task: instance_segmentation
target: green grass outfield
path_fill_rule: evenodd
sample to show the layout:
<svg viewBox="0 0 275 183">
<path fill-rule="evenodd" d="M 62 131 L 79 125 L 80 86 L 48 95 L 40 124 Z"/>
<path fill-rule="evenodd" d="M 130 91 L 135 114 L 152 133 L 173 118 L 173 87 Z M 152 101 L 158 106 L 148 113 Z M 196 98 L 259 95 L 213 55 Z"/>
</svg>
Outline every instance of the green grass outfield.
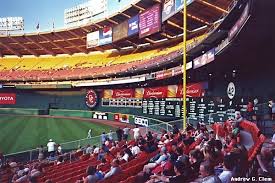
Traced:
<svg viewBox="0 0 275 183">
<path fill-rule="evenodd" d="M 4 152 L 4 154 L 27 150 L 35 148 L 42 144 L 42 145 L 46 146 L 47 142 L 51 138 L 57 143 L 62 143 L 82 139 L 87 137 L 87 133 L 90 128 L 93 129 L 93 136 L 100 135 L 103 131 L 108 132 L 112 127 L 102 124 L 92 123 L 84 121 L 73 119 L 48 118 L 44 118 L 28 116 L 0 116 L 0 151 Z"/>
</svg>

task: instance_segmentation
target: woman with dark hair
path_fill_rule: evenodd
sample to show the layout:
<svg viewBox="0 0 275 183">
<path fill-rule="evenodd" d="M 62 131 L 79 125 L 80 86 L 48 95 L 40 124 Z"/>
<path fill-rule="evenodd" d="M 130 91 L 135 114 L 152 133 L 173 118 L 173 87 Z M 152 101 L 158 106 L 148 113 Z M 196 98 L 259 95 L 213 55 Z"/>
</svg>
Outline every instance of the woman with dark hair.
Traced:
<svg viewBox="0 0 275 183">
<path fill-rule="evenodd" d="M 149 178 L 152 180 L 148 181 L 148 183 L 156 182 L 173 183 L 183 183 L 187 182 L 187 178 L 188 179 L 184 172 L 185 172 L 188 167 L 182 162 L 180 161 L 176 161 L 174 164 L 174 168 L 175 176 L 169 177 L 164 176 L 160 175 L 153 175 Z"/>
<path fill-rule="evenodd" d="M 96 168 L 93 166 L 89 166 L 86 171 L 87 176 L 85 179 L 83 176 L 83 182 L 86 183 L 94 183 L 98 181 L 98 177 L 96 175 Z"/>
<path fill-rule="evenodd" d="M 196 177 L 197 175 L 198 177 L 199 168 L 200 170 L 200 165 L 204 158 L 203 154 L 200 150 L 196 149 L 197 150 L 192 150 L 190 153 L 189 159 L 191 164 L 191 169 L 192 175 Z"/>
</svg>

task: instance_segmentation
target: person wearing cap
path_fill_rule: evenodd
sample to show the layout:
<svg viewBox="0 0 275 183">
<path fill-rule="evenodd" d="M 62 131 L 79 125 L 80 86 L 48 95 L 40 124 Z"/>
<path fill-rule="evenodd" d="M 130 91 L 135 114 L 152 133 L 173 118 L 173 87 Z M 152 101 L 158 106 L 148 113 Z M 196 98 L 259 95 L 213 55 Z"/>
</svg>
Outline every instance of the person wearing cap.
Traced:
<svg viewBox="0 0 275 183">
<path fill-rule="evenodd" d="M 148 163 L 148 164 L 144 166 L 143 171 L 145 173 L 149 174 L 151 169 L 152 169 L 159 165 L 163 162 L 167 160 L 168 156 L 166 147 L 162 147 L 161 149 L 160 156 L 156 161 L 152 163 Z"/>
<path fill-rule="evenodd" d="M 47 145 L 49 155 L 52 157 L 54 156 L 55 152 L 55 147 L 56 143 L 52 141 L 54 140 L 50 139 Z"/>
</svg>

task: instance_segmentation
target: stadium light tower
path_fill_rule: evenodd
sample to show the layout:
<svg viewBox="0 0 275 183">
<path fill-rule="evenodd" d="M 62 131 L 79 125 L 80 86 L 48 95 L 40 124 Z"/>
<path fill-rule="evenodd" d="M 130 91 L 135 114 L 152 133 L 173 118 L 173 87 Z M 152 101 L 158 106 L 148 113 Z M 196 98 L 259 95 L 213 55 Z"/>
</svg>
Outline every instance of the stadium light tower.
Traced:
<svg viewBox="0 0 275 183">
<path fill-rule="evenodd" d="M 186 112 L 187 114 L 186 103 L 186 81 L 187 83 L 186 78 L 187 75 L 186 72 L 187 54 L 186 51 L 186 44 L 187 34 L 186 36 L 187 30 L 187 0 L 183 0 L 184 7 L 183 8 L 183 65 L 182 63 L 183 67 L 183 128 L 185 131 L 187 124 L 187 117 Z"/>
</svg>

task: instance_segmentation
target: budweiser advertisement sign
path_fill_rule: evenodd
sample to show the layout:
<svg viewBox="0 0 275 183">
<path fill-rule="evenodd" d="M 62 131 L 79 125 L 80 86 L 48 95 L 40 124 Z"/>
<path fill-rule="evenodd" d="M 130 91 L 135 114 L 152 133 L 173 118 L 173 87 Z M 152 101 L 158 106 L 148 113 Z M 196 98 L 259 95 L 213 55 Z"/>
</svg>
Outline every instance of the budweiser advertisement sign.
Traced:
<svg viewBox="0 0 275 183">
<path fill-rule="evenodd" d="M 187 85 L 186 92 L 186 96 L 189 97 L 203 97 L 205 94 L 205 89 L 209 88 L 208 87 L 208 83 L 206 82 L 201 82 L 199 83 L 192 83 Z M 179 85 L 178 88 L 176 96 L 177 98 L 181 98 L 183 95 L 183 89 L 182 85 Z"/>
<path fill-rule="evenodd" d="M 103 93 L 104 98 L 137 98 L 142 99 L 142 98 L 146 99 L 151 98 L 182 98 L 183 94 L 182 89 L 182 85 L 167 85 L 169 86 L 155 87 L 140 88 L 132 89 L 126 89 L 116 90 L 118 89 L 110 90 L 104 90 L 104 95 Z M 199 82 L 201 83 L 196 83 L 188 84 L 187 87 L 187 97 L 201 97 L 205 95 L 205 91 L 208 87 L 208 83 L 206 82 Z"/>
<path fill-rule="evenodd" d="M 144 91 L 143 98 L 166 98 L 167 96 L 167 86 L 163 86 L 165 87 L 160 87 L 148 88 L 144 88 Z"/>
<path fill-rule="evenodd" d="M 0 93 L 0 104 L 6 104 L 11 105 L 16 104 L 16 94 L 14 93 Z"/>
<path fill-rule="evenodd" d="M 114 91 L 113 89 L 112 98 L 134 98 L 134 90 L 132 89 L 115 89 Z"/>
<path fill-rule="evenodd" d="M 135 93 L 134 89 L 115 89 L 113 90 L 104 90 L 103 97 L 103 98 L 107 99 L 105 98 L 134 98 Z"/>
</svg>

